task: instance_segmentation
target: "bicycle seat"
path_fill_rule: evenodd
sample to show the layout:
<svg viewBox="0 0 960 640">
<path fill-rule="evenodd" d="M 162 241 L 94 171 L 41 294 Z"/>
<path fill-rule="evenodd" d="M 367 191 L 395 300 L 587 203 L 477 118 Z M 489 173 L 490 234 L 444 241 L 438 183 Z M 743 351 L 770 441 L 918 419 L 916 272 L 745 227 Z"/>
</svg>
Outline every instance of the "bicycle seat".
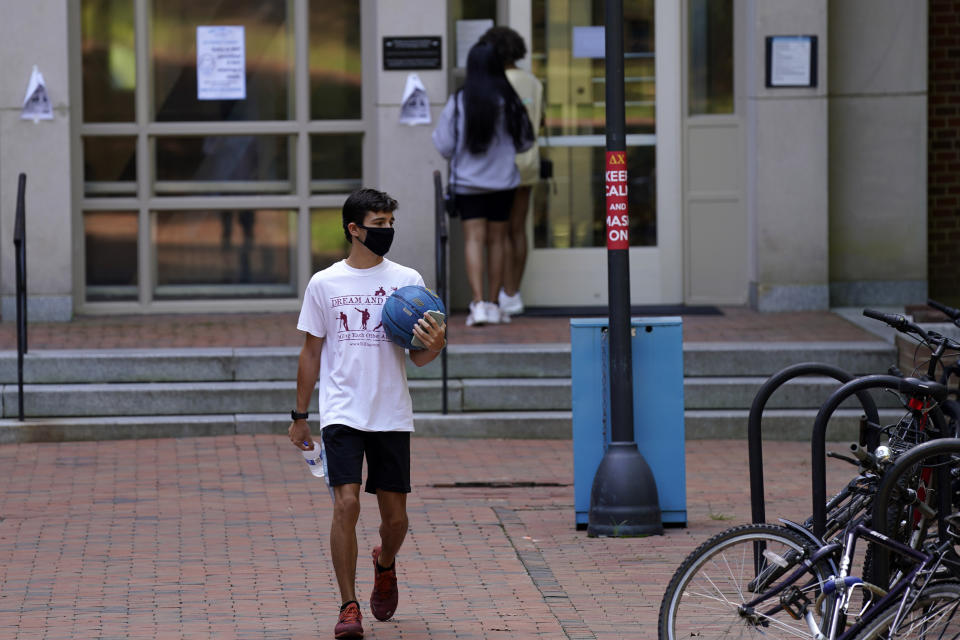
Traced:
<svg viewBox="0 0 960 640">
<path fill-rule="evenodd" d="M 943 402 L 947 397 L 948 390 L 946 386 L 932 381 L 918 379 L 918 378 L 909 377 L 901 380 L 898 387 L 898 391 L 913 397 L 929 397 L 938 402 Z"/>
</svg>

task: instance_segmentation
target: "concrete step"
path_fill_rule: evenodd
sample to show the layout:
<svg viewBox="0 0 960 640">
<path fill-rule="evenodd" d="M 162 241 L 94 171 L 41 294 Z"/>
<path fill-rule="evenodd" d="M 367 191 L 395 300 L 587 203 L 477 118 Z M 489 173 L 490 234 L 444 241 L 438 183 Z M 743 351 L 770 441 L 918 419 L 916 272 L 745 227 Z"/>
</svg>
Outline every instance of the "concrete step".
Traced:
<svg viewBox="0 0 960 640">
<path fill-rule="evenodd" d="M 225 414 L 203 415 L 99 416 L 48 418 L 31 418 L 23 422 L 12 419 L 0 419 L 0 443 L 73 441 L 115 439 L 190 437 L 231 434 L 285 434 L 290 421 L 287 414 Z M 415 435 L 451 437 L 546 438 L 568 439 L 572 437 L 572 414 L 567 411 L 525 411 L 517 412 L 450 413 L 446 415 L 434 412 L 415 413 Z M 716 411 L 694 410 L 685 412 L 685 439 L 746 439 L 747 411 Z M 764 413 L 762 431 L 764 440 L 809 440 L 816 410 L 769 410 Z M 840 409 L 831 420 L 827 433 L 827 440 L 856 441 L 861 411 Z M 893 424 L 903 413 L 884 409 L 880 414 L 883 424 Z"/>
<path fill-rule="evenodd" d="M 746 439 L 748 410 L 687 410 L 685 414 L 685 429 L 687 439 Z M 786 440 L 809 441 L 817 411 L 800 409 L 772 409 L 764 411 L 761 423 L 762 438 L 766 440 Z M 859 421 L 863 411 L 855 409 L 839 409 L 832 416 L 827 428 L 827 440 L 852 441 L 857 440 L 859 431 Z M 885 409 L 879 411 L 881 423 L 885 425 L 896 423 L 903 415 L 903 411 Z"/>
<path fill-rule="evenodd" d="M 298 348 L 224 348 L 206 349 L 36 351 L 27 355 L 24 370 L 27 383 L 23 391 L 27 422 L 17 423 L 16 352 L 0 352 L 0 442 L 105 438 L 169 437 L 226 433 L 284 433 L 290 420 L 285 412 L 294 398 Z M 452 345 L 448 353 L 448 415 L 439 414 L 442 404 L 439 359 L 424 368 L 407 367 L 418 429 L 420 434 L 485 437 L 571 437 L 570 347 L 566 344 L 531 345 Z M 771 373 L 800 361 L 832 363 L 853 373 L 882 373 L 895 357 L 894 347 L 881 341 L 860 343 L 685 343 L 686 438 L 745 437 L 748 408 L 757 390 Z M 838 385 L 833 379 L 812 377 L 794 380 L 775 392 L 764 415 L 764 435 L 770 439 L 807 439 L 817 409 Z M 850 400 L 831 425 L 855 438 L 860 410 L 856 401 Z M 878 405 L 895 408 L 895 398 L 878 392 Z M 315 393 L 310 411 L 317 411 Z"/>
<path fill-rule="evenodd" d="M 751 407 L 756 394 L 769 377 L 685 377 L 684 382 L 684 405 L 686 409 L 742 409 Z M 767 402 L 766 409 L 791 409 L 816 408 L 822 405 L 841 384 L 830 377 L 811 376 L 796 378 L 789 381 L 774 391 Z M 889 393 L 873 390 L 871 394 L 878 407 L 892 408 L 901 406 L 897 397 Z M 861 406 L 855 397 L 845 401 L 841 406 L 845 408 L 856 408 Z"/>
<path fill-rule="evenodd" d="M 299 348 L 215 348 L 211 349 L 107 350 L 41 350 L 26 354 L 24 361 L 24 383 L 188 382 L 193 381 L 287 381 L 296 379 Z M 570 377 L 570 347 L 564 344 L 538 345 L 455 345 L 450 347 L 448 355 L 448 378 L 549 377 Z M 0 385 L 17 383 L 17 355 L 15 351 L 0 351 Z M 441 362 L 439 358 L 425 367 L 418 367 L 408 362 L 408 379 L 437 379 L 441 377 Z"/>
<path fill-rule="evenodd" d="M 462 387 L 463 411 L 472 412 L 497 411 L 515 411 L 570 410 L 571 404 L 571 383 L 570 379 L 545 378 L 535 379 L 513 378 L 499 379 L 465 379 L 461 381 Z"/>
<path fill-rule="evenodd" d="M 25 383 L 50 384 L 129 382 L 175 382 L 291 379 L 296 376 L 297 349 L 261 349 L 199 348 L 192 349 L 38 350 L 25 355 L 23 369 Z M 17 382 L 17 353 L 3 350 L 0 354 L 0 382 L 11 385 Z"/>
<path fill-rule="evenodd" d="M 462 411 L 476 411 L 567 410 L 571 408 L 571 381 L 567 379 L 546 378 L 536 379 L 511 378 L 507 379 L 466 379 L 459 381 L 462 397 Z M 686 409 L 749 409 L 758 391 L 768 378 L 764 377 L 686 377 L 684 381 L 684 405 Z M 766 409 L 815 409 L 820 407 L 841 384 L 829 377 L 804 377 L 792 380 L 778 388 L 768 400 Z M 897 396 L 877 390 L 871 394 L 878 407 L 896 408 L 901 406 Z M 842 403 L 841 408 L 858 409 L 861 405 L 855 397 Z"/>
<path fill-rule="evenodd" d="M 24 414 L 31 417 L 86 416 L 142 416 L 167 415 L 253 414 L 271 412 L 293 405 L 296 391 L 296 381 L 182 382 L 141 383 L 51 384 L 24 386 Z M 411 381 L 411 396 L 419 410 L 440 410 L 442 404 L 440 381 Z M 2 392 L 4 417 L 16 417 L 18 413 L 18 390 L 16 385 L 3 385 Z M 462 404 L 462 390 L 459 381 L 450 381 L 448 385 L 448 402 L 450 407 L 460 411 Z M 318 396 L 313 393 L 308 411 L 316 412 Z"/>
<path fill-rule="evenodd" d="M 570 344 L 553 344 L 451 345 L 448 349 L 448 378 L 569 378 L 571 369 Z M 442 368 L 441 359 L 437 358 L 425 367 L 417 367 L 408 362 L 407 371 L 409 379 L 437 379 L 441 377 Z"/>
<path fill-rule="evenodd" d="M 31 417 L 83 416 L 130 416 L 250 413 L 268 413 L 293 404 L 297 384 L 292 381 L 104 383 L 84 384 L 24 384 L 24 414 Z M 449 380 L 447 387 L 448 410 L 453 412 L 570 410 L 570 379 L 521 379 L 479 379 Z M 441 411 L 442 407 L 442 382 L 438 380 L 411 380 L 409 386 L 415 412 Z M 3 417 L 16 417 L 18 413 L 18 385 L 3 385 L 0 389 Z M 318 396 L 314 392 L 308 411 L 316 412 Z"/>
<path fill-rule="evenodd" d="M 36 350 L 25 355 L 24 383 L 188 382 L 193 381 L 286 381 L 295 379 L 299 348 L 209 348 L 197 349 Z M 880 340 L 873 342 L 836 343 L 687 343 L 683 345 L 685 375 L 692 377 L 743 376 L 768 376 L 792 364 L 810 361 L 837 365 L 853 374 L 882 373 L 897 360 L 895 347 Z M 448 378 L 565 378 L 570 376 L 570 344 L 500 345 L 454 345 L 448 351 Z M 15 351 L 0 351 L 0 385 L 17 383 L 17 355 Z M 438 379 L 441 375 L 441 363 L 439 358 L 421 369 L 408 363 L 409 379 Z"/>
<path fill-rule="evenodd" d="M 96 416 L 81 417 L 31 418 L 19 423 L 16 419 L 0 419 L 0 444 L 23 442 L 46 442 L 125 439 L 191 437 L 232 434 L 286 434 L 290 421 L 289 414 L 227 414 L 204 415 Z M 462 414 L 414 413 L 415 435 L 456 437 L 531 438 L 571 438 L 571 412 L 557 411 L 526 411 L 522 412 L 495 412 Z"/>
<path fill-rule="evenodd" d="M 887 342 L 879 340 L 863 342 L 783 342 L 761 343 L 683 343 L 685 375 L 693 377 L 712 376 L 769 376 L 791 365 L 804 362 L 816 362 L 834 365 L 854 375 L 885 373 L 888 367 L 897 361 L 896 348 Z"/>
<path fill-rule="evenodd" d="M 193 414 L 268 413 L 291 404 L 295 395 L 296 384 L 292 381 L 239 381 L 235 382 L 169 382 L 70 384 L 30 384 L 24 386 L 24 412 L 31 417 L 83 416 L 189 415 Z M 454 412 L 529 411 L 566 411 L 571 409 L 571 380 L 559 378 L 475 378 L 447 381 L 448 410 Z M 684 397 L 686 409 L 748 409 L 765 378 L 685 378 Z M 780 387 L 766 404 L 769 409 L 818 409 L 839 385 L 828 377 L 797 378 Z M 442 384 L 440 380 L 411 380 L 409 385 L 415 411 L 429 412 L 442 410 Z M 17 417 L 18 390 L 16 385 L 5 385 L 0 388 L 3 417 Z M 897 398 L 890 393 L 874 392 L 873 396 L 879 407 L 895 408 L 899 406 Z M 856 398 L 845 401 L 844 407 L 854 409 L 860 406 Z M 317 397 L 314 393 L 309 410 L 316 411 Z"/>
</svg>

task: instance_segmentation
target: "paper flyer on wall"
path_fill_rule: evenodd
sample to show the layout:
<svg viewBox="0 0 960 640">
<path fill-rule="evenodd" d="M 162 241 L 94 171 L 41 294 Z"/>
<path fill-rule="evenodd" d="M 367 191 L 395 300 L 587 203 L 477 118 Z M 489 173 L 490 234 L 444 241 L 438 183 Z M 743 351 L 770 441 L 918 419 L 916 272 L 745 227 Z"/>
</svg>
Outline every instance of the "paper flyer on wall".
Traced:
<svg viewBox="0 0 960 640">
<path fill-rule="evenodd" d="M 48 95 L 43 75 L 34 64 L 31 74 L 23 103 L 21 115 L 21 119 L 32 120 L 36 123 L 40 120 L 53 120 L 53 114 L 52 106 Z"/>
<path fill-rule="evenodd" d="M 412 73 L 407 76 L 406 83 L 402 98 L 400 116 L 400 123 L 410 125 L 431 124 L 431 118 L 429 100 L 424 86 L 417 73 Z"/>
</svg>

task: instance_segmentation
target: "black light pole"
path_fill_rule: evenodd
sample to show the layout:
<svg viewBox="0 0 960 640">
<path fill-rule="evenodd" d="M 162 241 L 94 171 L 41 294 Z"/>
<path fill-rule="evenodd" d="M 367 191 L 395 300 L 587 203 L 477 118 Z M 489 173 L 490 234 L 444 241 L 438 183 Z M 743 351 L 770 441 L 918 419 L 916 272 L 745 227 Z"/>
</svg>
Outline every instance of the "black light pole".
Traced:
<svg viewBox="0 0 960 640">
<path fill-rule="evenodd" d="M 632 360 L 630 336 L 630 304 L 626 145 L 625 138 L 623 12 L 623 0 L 606 0 L 605 13 L 606 102 L 606 235 L 608 254 L 610 397 L 611 440 L 594 478 L 588 521 L 588 536 L 629 536 L 663 534 L 662 519 L 655 480 L 650 467 L 638 450 L 633 435 Z"/>
</svg>

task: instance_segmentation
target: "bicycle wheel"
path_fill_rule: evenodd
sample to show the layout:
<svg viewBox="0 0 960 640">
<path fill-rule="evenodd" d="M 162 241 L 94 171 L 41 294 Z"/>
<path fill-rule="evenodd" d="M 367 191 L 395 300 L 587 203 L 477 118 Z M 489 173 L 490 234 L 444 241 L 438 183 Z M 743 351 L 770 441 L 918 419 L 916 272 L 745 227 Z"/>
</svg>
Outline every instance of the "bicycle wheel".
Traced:
<svg viewBox="0 0 960 640">
<path fill-rule="evenodd" d="M 953 582 L 934 583 L 922 590 L 918 597 L 901 614 L 901 602 L 894 602 L 884 610 L 856 636 L 856 640 L 873 640 L 912 639 L 939 640 L 960 638 L 960 583 Z"/>
<path fill-rule="evenodd" d="M 812 638 L 811 632 L 804 620 L 791 617 L 780 605 L 780 597 L 771 598 L 751 612 L 744 611 L 741 606 L 757 597 L 761 590 L 768 591 L 792 573 L 806 556 L 810 546 L 807 539 L 790 530 L 776 525 L 758 524 L 738 526 L 716 535 L 702 544 L 685 559 L 672 578 L 662 600 L 659 616 L 659 637 L 663 640 L 679 640 L 692 637 L 715 638 L 751 637 L 776 638 Z M 797 605 L 805 600 L 809 603 L 815 602 L 820 592 L 820 585 L 832 574 L 826 562 L 821 562 L 796 582 L 792 602 Z M 754 553 L 758 547 L 766 549 L 763 554 Z M 764 577 L 761 584 L 757 584 L 757 575 Z"/>
</svg>

